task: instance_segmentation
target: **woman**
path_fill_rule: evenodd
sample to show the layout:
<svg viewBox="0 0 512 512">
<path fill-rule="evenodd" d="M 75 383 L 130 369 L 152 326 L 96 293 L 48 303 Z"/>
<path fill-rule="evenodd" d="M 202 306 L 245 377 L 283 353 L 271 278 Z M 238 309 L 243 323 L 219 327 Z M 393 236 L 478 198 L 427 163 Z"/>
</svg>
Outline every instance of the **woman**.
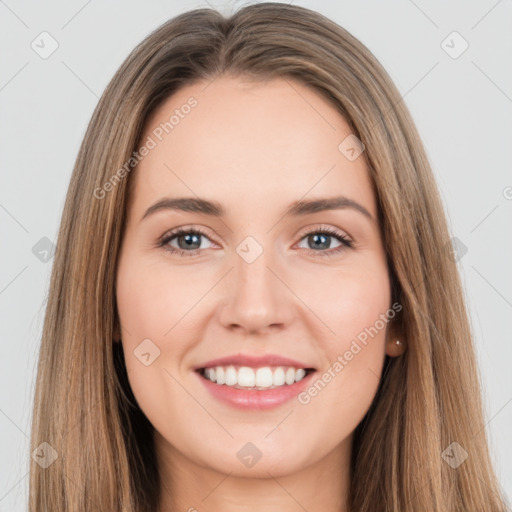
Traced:
<svg viewBox="0 0 512 512">
<path fill-rule="evenodd" d="M 450 238 L 436 185 L 419 136 L 395 86 L 371 53 L 348 32 L 315 12 L 296 6 L 266 3 L 245 7 L 227 19 L 208 8 L 187 13 L 170 20 L 144 40 L 123 63 L 100 100 L 81 146 L 65 203 L 44 328 L 35 400 L 32 445 L 46 463 L 32 463 L 30 510 L 132 511 L 229 510 L 437 511 L 506 511 L 488 451 L 472 337 L 453 254 L 445 249 Z"/>
</svg>

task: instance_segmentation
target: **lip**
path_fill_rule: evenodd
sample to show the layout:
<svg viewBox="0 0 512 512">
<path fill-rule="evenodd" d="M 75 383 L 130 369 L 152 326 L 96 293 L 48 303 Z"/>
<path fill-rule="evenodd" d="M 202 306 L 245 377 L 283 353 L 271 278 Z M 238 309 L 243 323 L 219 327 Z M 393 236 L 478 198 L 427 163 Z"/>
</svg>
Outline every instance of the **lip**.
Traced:
<svg viewBox="0 0 512 512">
<path fill-rule="evenodd" d="M 225 385 L 219 385 L 202 376 L 199 369 L 194 372 L 211 395 L 216 399 L 233 407 L 244 410 L 266 410 L 278 407 L 294 398 L 308 386 L 309 386 L 312 378 L 317 372 L 313 371 L 305 376 L 303 379 L 290 385 L 283 385 L 273 389 L 263 390 L 252 389 L 244 390 Z M 221 367 L 222 364 L 215 364 Z M 288 366 L 294 366 L 292 363 Z M 300 368 L 305 368 L 301 365 Z"/>
<path fill-rule="evenodd" d="M 308 369 L 316 369 L 302 362 L 275 354 L 270 354 L 258 356 L 239 354 L 229 356 L 215 359 L 201 364 L 193 368 L 196 371 L 204 368 L 208 368 L 218 366 L 227 366 L 231 365 L 236 366 L 245 366 L 254 368 L 268 366 L 290 366 L 297 369 L 301 368 Z"/>
</svg>

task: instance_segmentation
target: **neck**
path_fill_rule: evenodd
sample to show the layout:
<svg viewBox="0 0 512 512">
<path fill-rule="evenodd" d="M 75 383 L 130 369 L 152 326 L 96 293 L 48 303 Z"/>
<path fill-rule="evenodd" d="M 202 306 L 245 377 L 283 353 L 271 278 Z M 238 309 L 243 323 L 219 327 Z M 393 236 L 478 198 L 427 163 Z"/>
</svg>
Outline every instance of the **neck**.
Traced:
<svg viewBox="0 0 512 512">
<path fill-rule="evenodd" d="M 281 474 L 274 468 L 267 468 L 256 477 L 237 474 L 238 465 L 229 473 L 223 473 L 196 463 L 182 455 L 155 431 L 155 440 L 161 485 L 161 492 L 159 512 L 216 512 L 220 510 L 224 512 L 249 512 L 265 510 L 267 512 L 348 512 L 346 501 L 349 489 L 349 463 L 352 438 L 345 440 L 322 458 L 307 466 L 303 466 L 293 473 Z"/>
</svg>

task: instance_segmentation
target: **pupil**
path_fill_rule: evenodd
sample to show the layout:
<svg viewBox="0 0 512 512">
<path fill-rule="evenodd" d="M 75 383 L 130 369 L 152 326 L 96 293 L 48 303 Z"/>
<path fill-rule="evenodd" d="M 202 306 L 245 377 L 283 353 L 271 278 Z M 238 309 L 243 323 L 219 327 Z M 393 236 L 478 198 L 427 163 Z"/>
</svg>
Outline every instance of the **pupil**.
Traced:
<svg viewBox="0 0 512 512">
<path fill-rule="evenodd" d="M 315 245 L 319 240 L 319 239 L 323 239 L 323 244 L 321 241 L 320 244 L 316 244 L 316 248 L 320 248 L 325 249 L 329 248 L 328 238 L 329 238 L 327 235 L 323 234 L 313 234 L 315 235 L 310 235 L 309 239 L 313 241 Z"/>
<path fill-rule="evenodd" d="M 199 237 L 199 235 L 195 234 L 186 234 L 178 238 L 178 242 L 183 239 L 185 239 L 185 243 L 184 247 L 183 247 L 181 243 L 179 243 L 180 248 L 187 248 L 191 248 L 191 244 L 196 244 L 199 246 L 197 247 L 192 247 L 193 248 L 199 248 L 200 244 Z"/>
</svg>

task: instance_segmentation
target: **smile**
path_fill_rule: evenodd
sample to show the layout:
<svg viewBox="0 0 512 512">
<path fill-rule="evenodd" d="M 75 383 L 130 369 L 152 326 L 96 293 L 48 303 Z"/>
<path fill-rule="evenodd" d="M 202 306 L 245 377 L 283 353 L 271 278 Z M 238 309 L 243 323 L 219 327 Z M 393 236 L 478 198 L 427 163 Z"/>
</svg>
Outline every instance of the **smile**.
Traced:
<svg viewBox="0 0 512 512">
<path fill-rule="evenodd" d="M 245 366 L 236 367 L 238 366 L 228 365 L 230 366 L 221 366 L 199 369 L 200 374 L 205 378 L 216 384 L 228 386 L 238 389 L 263 390 L 274 389 L 278 387 L 291 385 L 302 380 L 306 375 L 315 370 L 300 368 L 279 366 L 275 367 L 267 366 L 256 368 Z"/>
<path fill-rule="evenodd" d="M 316 371 L 311 368 L 299 368 L 287 366 L 275 366 L 252 367 L 228 365 L 196 369 L 195 373 L 212 398 L 236 408 L 247 410 L 263 410 L 275 408 L 288 402 L 294 398 L 310 384 L 311 379 Z"/>
</svg>

